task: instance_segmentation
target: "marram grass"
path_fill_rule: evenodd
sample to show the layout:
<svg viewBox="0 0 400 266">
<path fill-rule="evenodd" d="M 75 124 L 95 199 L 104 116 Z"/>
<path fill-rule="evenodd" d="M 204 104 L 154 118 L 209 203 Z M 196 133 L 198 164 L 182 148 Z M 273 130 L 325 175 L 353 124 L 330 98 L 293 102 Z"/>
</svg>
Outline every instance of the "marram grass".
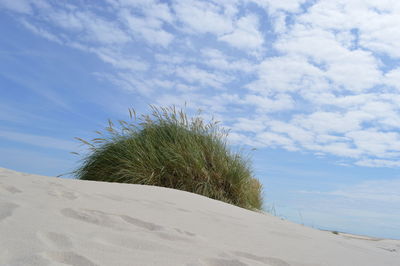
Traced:
<svg viewBox="0 0 400 266">
<path fill-rule="evenodd" d="M 262 187 L 259 181 L 253 177 L 249 160 L 244 159 L 242 155 L 231 151 L 227 146 L 226 139 L 228 132 L 218 126 L 217 122 L 213 121 L 206 123 L 199 117 L 188 118 L 184 111 L 178 110 L 174 107 L 159 108 L 152 106 L 152 114 L 137 117 L 134 110 L 129 110 L 131 121 L 120 121 L 116 127 L 110 120 L 109 125 L 104 132 L 95 131 L 101 136 L 90 141 L 76 138 L 90 147 L 90 152 L 83 157 L 81 166 L 74 171 L 77 179 L 151 185 L 172 188 L 195 193 L 249 209 L 258 210 L 262 209 Z"/>
</svg>

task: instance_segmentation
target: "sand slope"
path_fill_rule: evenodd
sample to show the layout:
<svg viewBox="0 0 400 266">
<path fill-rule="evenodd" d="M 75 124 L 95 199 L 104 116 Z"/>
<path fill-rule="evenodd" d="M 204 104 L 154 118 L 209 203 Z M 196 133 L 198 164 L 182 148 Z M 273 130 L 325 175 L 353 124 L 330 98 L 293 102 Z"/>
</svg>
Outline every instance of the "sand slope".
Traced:
<svg viewBox="0 0 400 266">
<path fill-rule="evenodd" d="M 70 265 L 79 266 L 106 265 L 222 265 L 271 265 L 275 266 L 298 265 L 400 265 L 400 241 L 359 238 L 348 235 L 337 235 L 291 223 L 272 216 L 249 211 L 227 204 L 190 193 L 158 187 L 72 180 L 31 175 L 0 168 L 0 265 Z"/>
</svg>

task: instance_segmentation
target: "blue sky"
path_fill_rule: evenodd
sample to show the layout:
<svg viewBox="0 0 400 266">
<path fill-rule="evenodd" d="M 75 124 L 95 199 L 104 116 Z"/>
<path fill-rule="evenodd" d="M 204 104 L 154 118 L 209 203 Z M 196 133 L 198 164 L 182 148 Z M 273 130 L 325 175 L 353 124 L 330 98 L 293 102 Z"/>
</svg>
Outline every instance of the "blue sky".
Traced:
<svg viewBox="0 0 400 266">
<path fill-rule="evenodd" d="M 107 119 L 127 119 L 129 106 L 145 114 L 149 104 L 188 106 L 188 113 L 202 108 L 205 119 L 214 115 L 226 127 L 231 129 L 230 142 L 234 147 L 247 147 L 252 157 L 256 176 L 264 183 L 266 205 L 282 217 L 314 227 L 400 239 L 400 133 L 400 51 L 397 46 L 400 41 L 400 2 L 387 0 L 323 0 L 317 1 L 295 0 L 278 1 L 268 0 L 188 0 L 182 1 L 128 0 L 81 1 L 24 0 L 0 0 L 0 166 L 26 172 L 48 175 L 57 175 L 73 170 L 78 160 L 68 152 L 80 149 L 74 137 L 92 138 L 93 131 L 105 127 Z"/>
</svg>

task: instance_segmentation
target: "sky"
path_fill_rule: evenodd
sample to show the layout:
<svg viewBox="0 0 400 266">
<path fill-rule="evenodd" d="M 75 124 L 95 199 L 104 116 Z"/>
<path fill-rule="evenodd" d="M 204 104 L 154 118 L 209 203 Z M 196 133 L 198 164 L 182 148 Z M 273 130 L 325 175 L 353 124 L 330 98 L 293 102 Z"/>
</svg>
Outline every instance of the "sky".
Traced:
<svg viewBox="0 0 400 266">
<path fill-rule="evenodd" d="M 229 142 L 233 149 L 245 149 L 253 161 L 254 174 L 264 185 L 265 208 L 283 218 L 317 228 L 383 237 L 400 239 L 400 48 L 400 1 L 394 0 L 167 0 L 104 0 L 100 1 L 0 0 L 0 166 L 20 171 L 52 176 L 68 173 L 79 165 L 79 158 L 69 153 L 82 149 L 73 137 L 92 138 L 95 131 L 105 127 L 108 119 L 128 119 L 128 107 L 143 113 L 149 112 L 149 103 L 159 106 L 186 105 L 188 114 L 201 109 L 206 120 L 213 116 L 226 128 L 230 129 Z"/>
</svg>

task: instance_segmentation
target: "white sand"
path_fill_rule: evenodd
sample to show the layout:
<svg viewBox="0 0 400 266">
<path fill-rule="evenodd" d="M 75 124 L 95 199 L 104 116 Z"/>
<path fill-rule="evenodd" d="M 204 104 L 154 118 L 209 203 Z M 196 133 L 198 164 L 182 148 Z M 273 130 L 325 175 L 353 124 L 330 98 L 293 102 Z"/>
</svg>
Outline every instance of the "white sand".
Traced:
<svg viewBox="0 0 400 266">
<path fill-rule="evenodd" d="M 330 232 L 316 230 L 289 222 L 269 215 L 253 212 L 187 192 L 157 187 L 72 180 L 26 174 L 0 168 L 0 266 L 15 265 L 72 265 L 76 266 L 93 265 L 117 266 L 132 265 L 266 265 L 282 266 L 289 265 L 347 265 L 356 266 L 375 265 L 400 265 L 400 241 L 368 238 L 349 235 L 335 235 Z"/>
</svg>

